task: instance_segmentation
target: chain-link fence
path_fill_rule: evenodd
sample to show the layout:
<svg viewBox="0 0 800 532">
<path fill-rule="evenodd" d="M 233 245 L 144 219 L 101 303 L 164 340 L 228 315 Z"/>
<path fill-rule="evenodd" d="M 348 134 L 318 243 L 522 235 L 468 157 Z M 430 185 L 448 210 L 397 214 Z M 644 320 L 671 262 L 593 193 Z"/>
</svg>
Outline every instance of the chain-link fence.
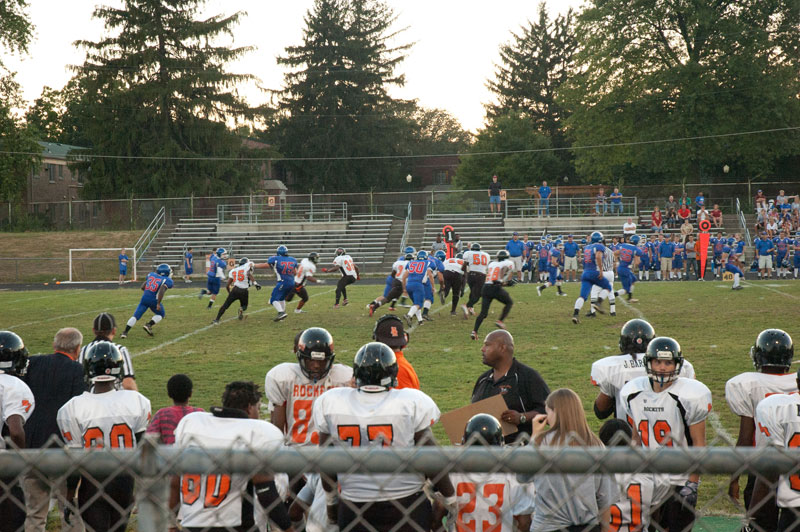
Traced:
<svg viewBox="0 0 800 532">
<path fill-rule="evenodd" d="M 658 512 L 672 499 L 696 530 L 733 530 L 747 525 L 756 530 L 776 530 L 777 514 L 773 499 L 779 474 L 797 475 L 800 468 L 800 452 L 796 449 L 727 447 L 723 446 L 647 449 L 626 446 L 606 448 L 466 445 L 459 447 L 283 447 L 277 450 L 265 450 L 240 442 L 232 449 L 156 446 L 148 437 L 134 450 L 103 449 L 81 450 L 55 448 L 0 452 L 0 530 L 21 530 L 27 512 L 29 531 L 43 525 L 41 508 L 25 496 L 32 494 L 48 508 L 50 489 L 58 507 L 51 510 L 49 530 L 55 529 L 69 507 L 62 530 L 116 530 L 163 531 L 192 519 L 190 530 L 259 530 L 280 528 L 272 521 L 285 513 L 276 507 L 285 504 L 296 531 L 304 525 L 306 530 L 337 530 L 329 521 L 337 518 L 342 530 L 436 530 L 443 526 L 450 530 L 511 531 L 511 524 L 526 530 L 546 513 L 577 517 L 579 527 L 561 527 L 565 530 L 613 530 L 639 530 L 648 523 L 659 531 L 668 516 Z M 729 496 L 730 479 L 746 474 L 762 482 L 769 496 L 747 513 L 742 501 L 751 495 L 742 482 L 741 496 Z M 699 498 L 694 506 L 679 492 L 684 482 L 671 482 L 666 474 L 684 477 L 691 473 L 700 473 Z M 326 493 L 324 483 L 335 486 L 334 477 L 357 479 L 360 496 L 347 500 L 345 490 L 337 497 Z M 274 476 L 279 497 L 255 496 L 251 481 L 260 486 Z M 433 486 L 443 485 L 445 477 L 455 490 L 455 499 L 436 494 Z M 726 525 L 710 525 L 709 516 L 728 516 Z M 77 485 L 77 497 L 68 501 L 65 486 Z M 800 476 L 781 477 L 793 491 Z M 568 487 L 567 491 L 550 489 L 548 480 Z M 402 495 L 383 500 L 380 495 L 387 490 Z M 794 520 L 792 508 L 780 509 Z"/>
</svg>

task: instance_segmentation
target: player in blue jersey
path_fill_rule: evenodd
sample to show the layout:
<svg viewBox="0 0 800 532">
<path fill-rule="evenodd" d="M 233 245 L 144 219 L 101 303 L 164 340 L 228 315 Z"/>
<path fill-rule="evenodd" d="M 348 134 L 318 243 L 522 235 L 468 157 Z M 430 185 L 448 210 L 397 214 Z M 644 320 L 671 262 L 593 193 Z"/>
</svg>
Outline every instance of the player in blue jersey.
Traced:
<svg viewBox="0 0 800 532">
<path fill-rule="evenodd" d="M 711 269 L 716 278 L 720 277 L 722 269 L 721 257 L 723 249 L 727 241 L 723 237 L 721 232 L 718 232 L 716 236 L 709 239 L 712 251 L 712 256 Z"/>
<path fill-rule="evenodd" d="M 190 278 L 193 273 L 193 248 L 189 246 L 184 254 L 183 263 L 184 274 L 183 278 L 185 283 L 190 283 L 192 282 Z"/>
<path fill-rule="evenodd" d="M 590 293 L 593 286 L 599 286 L 601 290 L 599 295 L 600 299 L 608 296 L 612 289 L 610 283 L 603 276 L 603 254 L 606 248 L 602 243 L 604 238 L 602 232 L 596 231 L 590 234 L 590 243 L 583 249 L 583 263 L 584 269 L 581 278 L 581 289 L 580 294 L 575 303 L 573 313 L 572 320 L 574 324 L 579 324 L 579 313 Z"/>
<path fill-rule="evenodd" d="M 651 256 L 651 250 L 646 239 L 639 237 L 638 247 L 642 253 L 639 258 L 640 258 L 638 269 L 639 273 L 638 279 L 641 281 L 642 279 L 649 281 L 650 276 Z"/>
<path fill-rule="evenodd" d="M 542 238 L 539 245 L 536 246 L 538 257 L 538 264 L 539 278 L 540 282 L 545 282 L 548 278 L 548 268 L 551 245 L 546 238 Z"/>
<path fill-rule="evenodd" d="M 266 263 L 255 264 L 253 269 L 258 269 L 271 268 L 277 274 L 277 282 L 271 294 L 269 303 L 279 312 L 273 321 L 281 321 L 287 317 L 287 313 L 285 312 L 287 296 L 294 290 L 295 284 L 295 276 L 298 264 L 297 260 L 293 257 L 289 256 L 288 248 L 282 245 L 277 248 L 275 256 L 269 258 Z"/>
<path fill-rule="evenodd" d="M 674 253 L 672 264 L 672 270 L 675 274 L 678 281 L 681 281 L 684 270 L 685 246 L 681 239 L 680 235 L 673 235 Z"/>
<path fill-rule="evenodd" d="M 776 250 L 776 274 L 777 278 L 784 278 L 788 277 L 789 269 L 788 257 L 791 240 L 786 232 L 782 231 L 780 235 L 773 240 Z"/>
<path fill-rule="evenodd" d="M 627 300 L 632 303 L 638 302 L 638 299 L 633 299 L 633 293 L 634 285 L 637 281 L 636 276 L 632 273 L 631 268 L 640 264 L 640 261 L 644 254 L 642 250 L 638 245 L 641 238 L 637 235 L 630 236 L 630 243 L 623 243 L 619 245 L 617 253 L 619 260 L 619 265 L 617 268 L 617 273 L 623 288 L 616 291 L 614 296 L 618 297 L 627 294 Z"/>
<path fill-rule="evenodd" d="M 655 272 L 656 279 L 661 281 L 660 250 L 660 242 L 663 241 L 663 234 L 659 233 L 660 238 L 656 239 L 656 235 L 651 235 L 648 244 L 650 251 L 650 269 Z"/>
<path fill-rule="evenodd" d="M 444 282 L 443 273 L 445 268 L 443 261 L 447 259 L 445 251 L 439 250 L 432 255 L 429 255 L 428 259 L 430 267 L 439 283 L 439 293 L 442 304 L 444 304 Z M 424 320 L 434 321 L 429 315 L 429 311 L 432 305 L 434 294 L 434 288 L 432 284 L 425 284 L 425 298 L 423 303 L 422 316 Z"/>
<path fill-rule="evenodd" d="M 548 267 L 548 280 L 543 284 L 537 287 L 537 295 L 542 296 L 542 291 L 551 286 L 556 286 L 558 295 L 561 296 L 568 296 L 561 289 L 563 278 L 560 271 L 563 252 L 558 249 L 558 243 L 554 248 L 550 250 L 550 257 Z"/>
<path fill-rule="evenodd" d="M 133 315 L 127 322 L 125 330 L 119 337 L 126 338 L 129 331 L 149 308 L 155 315 L 142 327 L 149 336 L 153 336 L 152 327 L 161 321 L 165 316 L 165 312 L 162 302 L 166 290 L 173 287 L 172 272 L 172 268 L 167 264 L 160 264 L 155 271 L 148 274 L 141 287 L 143 293 L 140 302 Z"/>
<path fill-rule="evenodd" d="M 125 277 L 127 273 L 127 266 L 129 259 L 126 253 L 126 248 L 122 248 L 118 257 L 119 267 L 119 284 L 122 285 L 125 281 Z"/>
<path fill-rule="evenodd" d="M 214 303 L 220 290 L 222 281 L 225 277 L 225 271 L 227 264 L 228 253 L 226 249 L 220 247 L 216 249 L 214 253 L 209 256 L 207 272 L 207 287 L 201 290 L 198 296 L 201 299 L 204 295 L 209 294 L 210 296 L 207 308 L 210 309 Z"/>
<path fill-rule="evenodd" d="M 433 285 L 434 278 L 427 251 L 421 250 L 416 254 L 416 259 L 408 262 L 401 278 L 404 290 L 412 300 L 412 305 L 408 313 L 405 317 L 407 324 L 411 326 L 413 317 L 417 317 L 417 324 L 420 325 L 424 322 L 421 311 L 425 300 L 425 285 Z"/>
<path fill-rule="evenodd" d="M 723 248 L 721 259 L 723 265 L 723 269 L 734 274 L 733 290 L 741 290 L 740 280 L 745 275 L 740 268 L 735 265 L 731 259 L 732 252 L 733 252 L 732 248 L 726 244 Z"/>
<path fill-rule="evenodd" d="M 798 273 L 800 273 L 800 232 L 795 234 L 795 237 L 791 244 L 791 248 L 793 251 L 793 256 L 794 278 L 797 279 L 798 277 Z"/>
</svg>

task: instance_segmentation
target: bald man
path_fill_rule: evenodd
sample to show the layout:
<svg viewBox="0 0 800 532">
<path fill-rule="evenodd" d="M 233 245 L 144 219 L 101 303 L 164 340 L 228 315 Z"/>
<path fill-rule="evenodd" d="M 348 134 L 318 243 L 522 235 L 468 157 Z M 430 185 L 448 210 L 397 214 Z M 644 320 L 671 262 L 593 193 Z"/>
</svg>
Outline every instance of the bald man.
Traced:
<svg viewBox="0 0 800 532">
<path fill-rule="evenodd" d="M 471 400 L 474 403 L 501 393 L 507 405 L 507 410 L 502 413 L 502 420 L 518 426 L 518 431 L 505 436 L 506 443 L 512 443 L 524 434 L 530 438 L 532 428 L 531 420 L 535 415 L 545 413 L 545 401 L 550 392 L 549 388 L 539 373 L 534 369 L 519 362 L 514 356 L 514 341 L 511 334 L 504 330 L 495 330 L 485 337 L 481 350 L 483 363 L 491 368 L 479 377 L 473 389 Z"/>
</svg>

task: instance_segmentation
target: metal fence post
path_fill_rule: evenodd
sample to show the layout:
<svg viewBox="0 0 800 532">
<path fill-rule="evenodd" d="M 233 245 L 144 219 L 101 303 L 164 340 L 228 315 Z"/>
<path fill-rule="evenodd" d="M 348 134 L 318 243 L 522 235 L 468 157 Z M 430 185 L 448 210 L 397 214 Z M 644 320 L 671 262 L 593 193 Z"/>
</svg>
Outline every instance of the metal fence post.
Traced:
<svg viewBox="0 0 800 532">
<path fill-rule="evenodd" d="M 68 219 L 69 227 L 72 228 L 72 201 L 71 197 L 72 196 L 68 197 Z"/>
<path fill-rule="evenodd" d="M 145 532 L 161 532 L 169 528 L 169 484 L 170 476 L 165 474 L 159 464 L 157 442 L 155 435 L 146 435 L 139 447 L 141 463 L 141 474 L 138 478 L 138 530 Z"/>
</svg>

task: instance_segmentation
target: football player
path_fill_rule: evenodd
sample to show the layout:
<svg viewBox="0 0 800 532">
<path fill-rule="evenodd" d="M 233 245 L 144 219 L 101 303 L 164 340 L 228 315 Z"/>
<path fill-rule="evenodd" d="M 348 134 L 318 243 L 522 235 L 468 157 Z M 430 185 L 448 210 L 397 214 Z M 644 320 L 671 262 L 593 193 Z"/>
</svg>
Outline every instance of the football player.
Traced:
<svg viewBox="0 0 800 532">
<path fill-rule="evenodd" d="M 102 312 L 95 317 L 92 328 L 95 338 L 90 342 L 81 348 L 77 361 L 82 365 L 86 354 L 97 342 L 105 341 L 112 342 L 117 332 L 115 319 L 113 315 L 106 312 Z M 114 343 L 123 358 L 123 370 L 119 384 L 121 388 L 129 390 L 138 391 L 138 387 L 136 382 L 130 354 L 126 346 L 116 343 Z"/>
<path fill-rule="evenodd" d="M 258 291 L 262 288 L 255 280 L 253 276 L 253 263 L 246 257 L 242 257 L 239 261 L 239 265 L 229 271 L 226 287 L 228 294 L 226 300 L 220 308 L 216 317 L 211 324 L 219 324 L 221 318 L 229 306 L 235 301 L 239 301 L 240 307 L 238 310 L 238 320 L 244 320 L 244 311 L 247 311 L 249 300 L 249 287 L 254 285 Z"/>
<path fill-rule="evenodd" d="M 593 407 L 596 415 L 599 419 L 604 419 L 613 414 L 617 417 L 623 416 L 624 409 L 619 392 L 627 382 L 647 374 L 643 357 L 651 340 L 656 336 L 653 328 L 650 323 L 642 319 L 634 319 L 627 322 L 621 329 L 619 341 L 620 354 L 605 357 L 594 362 L 591 367 L 591 383 L 600 389 Z M 695 373 L 693 367 L 689 361 L 684 359 L 681 375 L 687 378 L 695 378 Z"/>
<path fill-rule="evenodd" d="M 647 375 L 633 379 L 622 387 L 620 394 L 627 421 L 634 429 L 634 441 L 644 447 L 657 448 L 663 446 L 706 447 L 706 421 L 712 406 L 712 398 L 709 389 L 699 381 L 681 376 L 684 360 L 679 343 L 670 337 L 655 337 L 649 344 L 644 359 Z M 672 491 L 670 497 L 653 512 L 653 520 L 661 529 L 678 531 L 691 529 L 695 519 L 695 506 L 697 502 L 699 479 L 699 473 L 668 475 Z"/>
<path fill-rule="evenodd" d="M 190 245 L 184 254 L 183 265 L 184 273 L 183 278 L 185 283 L 191 283 L 191 276 L 193 273 L 193 249 Z"/>
<path fill-rule="evenodd" d="M 412 259 L 405 259 L 408 260 L 413 260 L 416 256 L 417 250 L 412 246 L 407 246 L 404 250 L 403 254 L 397 260 L 404 260 L 406 256 L 410 254 L 412 257 Z M 404 292 L 400 300 L 400 306 L 411 307 L 407 303 L 408 294 Z M 390 312 L 395 310 L 395 302 L 393 299 L 389 308 Z"/>
<path fill-rule="evenodd" d="M 137 391 L 114 389 L 123 372 L 123 358 L 112 342 L 97 342 L 86 354 L 83 362 L 85 379 L 93 390 L 73 398 L 58 410 L 57 422 L 67 446 L 77 448 L 115 448 L 134 449 L 146 430 L 151 414 L 150 401 Z M 133 502 L 134 479 L 130 474 L 120 473 L 106 478 L 83 477 L 78 490 L 78 509 L 88 530 L 125 531 Z M 75 475 L 67 479 L 67 501 L 73 501 L 79 477 Z"/>
<path fill-rule="evenodd" d="M 403 295 L 403 286 L 400 280 L 408 262 L 414 259 L 413 253 L 409 252 L 394 262 L 390 273 L 387 277 L 384 291 L 382 296 L 380 296 L 366 306 L 370 316 L 374 315 L 374 311 L 387 301 L 394 301 Z M 389 310 L 394 310 L 393 304 Z"/>
<path fill-rule="evenodd" d="M 603 270 L 602 275 L 608 282 L 612 289 L 606 294 L 601 297 L 601 286 L 593 285 L 590 294 L 590 309 L 586 316 L 594 318 L 597 313 L 604 313 L 600 306 L 603 300 L 608 298 L 610 306 L 610 315 L 615 317 L 615 292 L 613 288 L 615 276 L 614 270 L 615 259 L 616 253 L 610 246 L 606 246 L 603 252 L 602 265 Z M 605 239 L 601 242 L 605 245 Z"/>
<path fill-rule="evenodd" d="M 633 274 L 631 266 L 636 267 L 640 265 L 640 261 L 644 254 L 638 246 L 640 238 L 637 234 L 630 237 L 630 243 L 623 243 L 619 244 L 617 251 L 619 259 L 619 265 L 617 268 L 617 274 L 622 284 L 622 288 L 613 294 L 617 297 L 627 294 L 628 302 L 635 303 L 639 300 L 632 297 L 633 293 L 634 285 L 637 281 L 636 276 Z"/>
<path fill-rule="evenodd" d="M 482 304 L 481 311 L 477 317 L 470 336 L 472 340 L 478 340 L 478 331 L 482 322 L 488 315 L 489 308 L 493 300 L 497 300 L 505 305 L 499 318 L 496 322 L 496 326 L 502 329 L 506 328 L 504 321 L 508 315 L 513 305 L 513 301 L 507 291 L 503 289 L 503 285 L 513 285 L 514 264 L 510 259 L 507 250 L 499 250 L 496 255 L 496 260 L 488 264 L 487 269 L 486 279 L 481 292 Z"/>
<path fill-rule="evenodd" d="M 446 259 L 446 253 L 442 250 L 438 250 L 433 256 L 429 256 L 428 260 L 430 264 L 431 271 L 435 273 L 435 278 L 438 280 L 440 288 L 440 295 L 444 283 L 443 279 L 444 265 L 443 261 Z M 425 293 L 422 314 L 424 320 L 433 321 L 433 319 L 428 315 L 433 302 L 434 296 L 434 289 L 433 284 L 424 284 Z"/>
<path fill-rule="evenodd" d="M 174 479 L 171 488 L 171 500 L 177 501 L 180 496 L 181 528 L 189 531 L 226 530 L 255 530 L 254 499 L 265 509 L 270 519 L 280 530 L 293 531 L 286 507 L 280 497 L 272 475 L 260 474 L 253 475 L 237 474 L 185 474 Z M 271 423 L 258 419 L 261 396 L 257 386 L 252 382 L 235 381 L 226 385 L 222 398 L 222 407 L 212 407 L 210 412 L 194 412 L 183 417 L 175 430 L 176 446 L 189 448 L 271 450 L 280 448 L 283 443 L 283 433 Z"/>
<path fill-rule="evenodd" d="M 481 245 L 478 243 L 472 243 L 470 250 L 465 253 L 463 258 L 464 262 L 463 268 L 466 275 L 466 281 L 470 291 L 469 297 L 467 303 L 461 307 L 464 313 L 464 318 L 467 319 L 470 314 L 474 315 L 474 305 L 480 299 L 483 286 L 486 279 L 486 270 L 491 259 L 488 253 L 481 251 Z"/>
<path fill-rule="evenodd" d="M 325 281 L 316 279 L 315 275 L 316 271 L 316 266 L 319 256 L 318 252 L 310 252 L 307 258 L 302 259 L 295 276 L 295 288 L 286 298 L 287 302 L 291 301 L 295 295 L 299 296 L 301 299 L 294 312 L 297 313 L 303 313 L 302 307 L 309 301 L 309 296 L 305 286 L 307 282 L 321 284 Z"/>
<path fill-rule="evenodd" d="M 276 255 L 268 259 L 266 263 L 254 264 L 253 269 L 258 269 L 271 268 L 276 274 L 277 278 L 277 282 L 271 294 L 269 303 L 274 306 L 278 313 L 273 321 L 280 321 L 288 317 L 285 311 L 286 305 L 286 298 L 294 289 L 294 285 L 295 275 L 298 264 L 294 257 L 289 256 L 288 248 L 281 244 L 276 250 Z"/>
<path fill-rule="evenodd" d="M 580 294 L 575 303 L 574 307 L 572 320 L 574 324 L 579 324 L 579 313 L 587 297 L 589 297 L 593 287 L 597 285 L 600 289 L 597 296 L 603 298 L 613 291 L 608 279 L 603 274 L 603 259 L 605 254 L 606 248 L 602 243 L 604 239 L 603 235 L 600 231 L 596 231 L 590 234 L 590 243 L 585 246 L 583 252 L 583 264 L 584 268 L 581 278 L 581 289 Z"/>
<path fill-rule="evenodd" d="M 726 271 L 733 273 L 734 278 L 732 290 L 740 290 L 744 288 L 740 286 L 740 279 L 744 277 L 744 272 L 736 266 L 734 261 L 731 258 L 733 251 L 726 243 L 723 247 L 723 251 L 721 257 L 722 268 Z"/>
<path fill-rule="evenodd" d="M 542 291 L 551 286 L 556 286 L 558 295 L 563 296 L 568 295 L 562 291 L 561 287 L 563 279 L 560 273 L 560 262 L 562 253 L 557 246 L 550 250 L 550 259 L 547 269 L 549 277 L 545 283 L 537 287 L 537 295 L 542 296 Z"/>
<path fill-rule="evenodd" d="M 203 295 L 209 294 L 210 298 L 207 307 L 210 309 L 214 303 L 221 287 L 221 282 L 225 277 L 225 271 L 227 264 L 228 253 L 226 249 L 219 247 L 208 257 L 207 264 L 207 287 L 201 291 L 197 298 L 202 299 Z"/>
<path fill-rule="evenodd" d="M 545 282 L 548 277 L 548 270 L 549 257 L 551 246 L 546 237 L 542 237 L 539 244 L 536 247 L 538 259 L 538 264 L 539 278 L 540 282 Z"/>
<path fill-rule="evenodd" d="M 755 425 L 755 414 L 758 404 L 767 397 L 776 393 L 787 394 L 796 391 L 795 373 L 789 373 L 793 358 L 793 340 L 787 333 L 779 329 L 766 329 L 759 334 L 750 350 L 750 356 L 756 371 L 742 373 L 728 380 L 725 387 L 725 397 L 732 412 L 740 417 L 739 432 L 736 447 L 751 447 L 755 445 L 756 434 Z M 755 481 L 755 475 L 750 475 L 744 493 L 744 501 L 746 508 L 750 508 L 750 501 Z M 739 479 L 737 475 L 731 480 L 729 494 L 733 499 L 739 500 Z M 777 511 L 773 506 L 773 515 Z"/>
<path fill-rule="evenodd" d="M 358 267 L 356 266 L 351 257 L 347 254 L 345 249 L 340 247 L 335 252 L 333 263 L 334 268 L 323 268 L 322 272 L 329 272 L 337 269 L 341 272 L 341 277 L 338 282 L 335 293 L 335 300 L 334 309 L 340 308 L 340 299 L 342 299 L 342 306 L 346 306 L 348 302 L 346 287 L 360 279 L 360 275 Z"/>
<path fill-rule="evenodd" d="M 712 250 L 711 268 L 715 278 L 720 278 L 722 269 L 722 261 L 721 259 L 723 247 L 725 246 L 725 239 L 720 231 L 716 236 L 709 239 Z"/>
<path fill-rule="evenodd" d="M 681 281 L 685 265 L 684 261 L 685 255 L 685 246 L 678 234 L 673 236 L 673 242 L 675 249 L 672 264 L 672 269 L 678 281 Z"/>
<path fill-rule="evenodd" d="M 320 434 L 320 445 L 332 444 L 353 447 L 365 447 L 376 443 L 391 447 L 409 447 L 435 444 L 430 426 L 438 420 L 440 412 L 433 400 L 421 391 L 412 388 L 396 389 L 397 361 L 391 348 L 379 342 L 371 342 L 361 347 L 354 358 L 353 371 L 356 388 L 342 387 L 328 391 L 317 400 L 312 416 Z M 388 474 L 344 474 L 322 477 L 328 507 L 338 507 L 338 523 L 340 528 L 356 532 L 391 529 L 397 532 L 428 530 L 433 525 L 431 504 L 423 491 L 425 476 L 413 473 L 392 473 Z M 447 473 L 429 477 L 448 508 L 455 504 L 455 492 Z"/>
<path fill-rule="evenodd" d="M 408 262 L 405 270 L 402 275 L 401 280 L 403 286 L 403 290 L 407 292 L 412 301 L 412 305 L 408 313 L 405 318 L 410 327 L 412 318 L 416 316 L 418 325 L 422 325 L 423 321 L 421 310 L 424 304 L 425 298 L 425 284 L 432 285 L 434 281 L 433 273 L 431 269 L 431 264 L 428 260 L 428 252 L 421 250 L 417 252 L 416 259 Z"/>
<path fill-rule="evenodd" d="M 450 477 L 458 497 L 454 514 L 449 517 L 448 529 L 463 531 L 476 529 L 476 524 L 481 523 L 477 530 L 486 530 L 488 523 L 493 521 L 491 531 L 500 532 L 529 531 L 531 523 L 531 514 L 533 510 L 533 499 L 526 487 L 518 482 L 514 474 L 497 472 L 487 473 L 451 473 Z M 461 445 L 504 446 L 504 440 L 501 423 L 490 414 L 477 414 L 467 421 Z M 440 523 L 447 513 L 442 502 L 434 501 L 434 522 Z"/>
<path fill-rule="evenodd" d="M 162 301 L 166 290 L 172 288 L 174 285 L 172 278 L 172 269 L 168 264 L 164 263 L 157 266 L 156 271 L 148 273 L 146 278 L 141 287 L 143 294 L 139 304 L 133 315 L 127 322 L 126 327 L 120 338 L 126 338 L 130 330 L 148 309 L 155 315 L 142 327 L 151 338 L 153 335 L 152 327 L 165 318 L 165 310 Z"/>
<path fill-rule="evenodd" d="M 23 449 L 27 446 L 24 425 L 33 412 L 35 405 L 34 396 L 27 384 L 21 380 L 27 372 L 28 364 L 28 351 L 22 339 L 15 333 L 8 331 L 0 331 L 0 431 L 10 440 L 14 447 Z M 24 494 L 18 478 L 9 478 L 0 473 L 0 531 L 17 531 L 23 529 L 26 516 Z M 0 438 L 0 451 L 6 448 L 6 438 Z"/>
<path fill-rule="evenodd" d="M 464 262 L 462 253 L 458 253 L 453 257 L 449 258 L 444 261 L 444 270 L 443 275 L 444 285 L 440 292 L 441 301 L 443 305 L 447 297 L 452 289 L 451 315 L 456 315 L 456 310 L 462 289 L 464 273 Z"/>
<path fill-rule="evenodd" d="M 776 258 L 776 278 L 787 277 L 789 273 L 788 266 L 788 254 L 791 241 L 785 231 L 782 231 L 780 235 L 774 239 L 777 257 Z"/>
</svg>

